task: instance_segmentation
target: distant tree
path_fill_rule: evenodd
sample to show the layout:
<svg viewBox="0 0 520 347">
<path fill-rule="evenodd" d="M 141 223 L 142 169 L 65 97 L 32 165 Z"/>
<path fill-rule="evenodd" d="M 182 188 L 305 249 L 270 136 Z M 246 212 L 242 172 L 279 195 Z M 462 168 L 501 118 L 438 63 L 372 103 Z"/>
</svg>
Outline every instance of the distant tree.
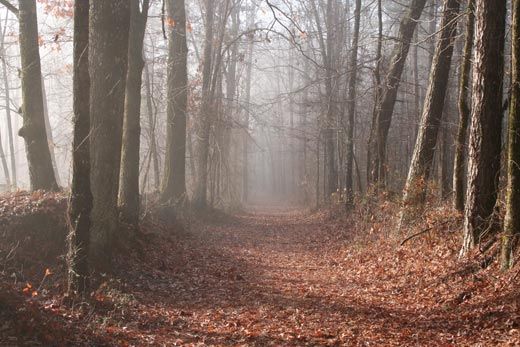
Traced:
<svg viewBox="0 0 520 347">
<path fill-rule="evenodd" d="M 170 206 L 176 206 L 184 202 L 186 198 L 186 118 L 188 94 L 188 86 L 187 63 L 188 55 L 185 5 L 184 0 L 167 0 L 168 28 L 168 73 L 167 102 L 167 134 L 164 173 L 161 189 L 161 201 Z"/>
<path fill-rule="evenodd" d="M 253 56 L 255 47 L 253 38 L 251 38 L 248 43 L 247 48 L 247 63 L 245 81 L 245 99 L 246 109 L 244 113 L 244 120 L 243 124 L 244 130 L 242 141 L 242 162 L 243 166 L 242 175 L 242 202 L 246 203 L 249 196 L 249 153 L 250 131 L 250 117 L 251 109 L 250 111 L 251 93 L 252 77 L 254 57 Z M 248 30 L 252 29 L 254 22 L 256 6 L 253 5 L 248 16 Z"/>
<path fill-rule="evenodd" d="M 12 188 L 16 189 L 18 185 L 15 148 L 14 143 L 13 129 L 10 104 L 11 102 L 10 86 L 6 59 L 1 59 L 2 69 L 2 74 L 4 81 L 3 85 L 4 85 L 5 94 L 4 103 L 6 114 L 9 148 L 11 173 L 11 180 Z M 1 35 L 0 46 L 0 54 L 5 57 L 6 56 L 5 37 L 7 29 L 6 25 L 3 28 L 0 24 Z"/>
<path fill-rule="evenodd" d="M 346 201 L 347 205 L 351 205 L 353 201 L 353 173 L 354 151 L 354 124 L 356 108 L 356 88 L 358 68 L 359 30 L 360 32 L 361 0 L 356 0 L 356 6 L 354 12 L 355 21 L 354 28 L 351 51 L 351 56 L 349 62 L 349 67 L 351 71 L 348 82 L 347 110 L 348 118 L 347 132 L 346 171 L 346 178 L 345 182 L 346 186 Z"/>
<path fill-rule="evenodd" d="M 91 188 L 93 199 L 93 206 L 91 214 L 91 229 L 89 253 L 89 261 L 97 268 L 105 270 L 110 269 L 112 249 L 114 241 L 117 235 L 118 223 L 118 195 L 125 94 L 125 90 L 127 71 L 128 47 L 130 19 L 130 2 L 126 0 L 114 0 L 110 1 L 91 1 L 90 6 L 89 37 L 90 106 L 91 131 L 90 138 L 91 173 Z"/>
<path fill-rule="evenodd" d="M 204 209 L 207 205 L 208 162 L 209 152 L 210 138 L 212 97 L 211 87 L 212 83 L 212 64 L 214 52 L 214 35 L 215 1 L 211 0 L 206 0 L 204 52 L 202 79 L 202 97 L 197 128 L 198 141 L 197 146 L 197 174 L 193 199 L 193 204 L 196 209 Z"/>
<path fill-rule="evenodd" d="M 375 144 L 376 138 L 377 136 L 376 127 L 383 89 L 381 78 L 382 63 L 383 27 L 382 0 L 377 0 L 378 25 L 377 46 L 375 56 L 376 65 L 374 71 L 374 104 L 372 114 L 371 129 L 368 141 L 368 145 Z M 367 170 L 366 175 L 367 183 L 373 183 L 378 180 L 377 170 L 372 170 L 370 165 L 377 165 L 377 158 L 370 157 L 377 155 L 375 151 L 373 152 L 368 148 L 367 155 Z M 417 100 L 416 105 L 418 110 L 419 101 Z M 415 98 L 419 97 L 418 92 Z"/>
<path fill-rule="evenodd" d="M 513 264 L 513 258 L 512 253 L 519 241 L 520 231 L 520 128 L 520 0 L 512 0 L 512 7 L 513 20 L 512 29 L 512 82 L 510 107 L 509 111 L 508 134 L 507 178 L 506 203 L 506 213 L 504 223 L 504 236 L 502 242 L 502 257 L 501 261 L 503 269 L 509 269 Z"/>
<path fill-rule="evenodd" d="M 149 0 L 129 0 L 131 9 L 131 13 L 128 54 L 128 69 L 126 79 L 123 134 L 121 154 L 121 167 L 119 189 L 119 205 L 121 221 L 137 227 L 139 220 L 139 209 L 140 205 L 139 184 L 140 143 L 141 131 L 140 123 L 142 76 L 144 65 L 143 53 L 144 37 L 145 33 L 149 7 Z"/>
<path fill-rule="evenodd" d="M 468 182 L 464 220 L 464 238 L 461 254 L 465 254 L 478 243 L 483 234 L 493 229 L 496 222 L 496 217 L 494 211 L 497 200 L 500 169 L 502 119 L 503 76 L 504 58 L 504 44 L 507 0 L 499 0 L 491 2 L 487 0 L 476 0 L 476 29 L 473 83 L 473 92 L 469 147 Z"/>
</svg>

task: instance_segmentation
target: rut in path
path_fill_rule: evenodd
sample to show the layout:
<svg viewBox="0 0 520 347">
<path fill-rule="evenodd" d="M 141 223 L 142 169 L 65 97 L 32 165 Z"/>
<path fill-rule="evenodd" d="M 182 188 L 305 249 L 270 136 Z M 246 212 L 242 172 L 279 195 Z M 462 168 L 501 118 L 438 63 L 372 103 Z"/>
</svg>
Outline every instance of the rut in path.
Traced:
<svg viewBox="0 0 520 347">
<path fill-rule="evenodd" d="M 363 345 L 368 342 L 384 345 L 447 343 L 472 343 L 471 316 L 462 323 L 460 311 L 449 315 L 443 307 L 430 307 L 418 297 L 413 281 L 418 281 L 394 270 L 385 268 L 388 264 L 373 262 L 365 264 L 361 258 L 351 257 L 348 239 L 319 220 L 297 212 L 270 214 L 256 212 L 225 219 L 216 224 L 204 226 L 174 240 L 177 249 L 156 249 L 160 259 L 156 265 L 161 271 L 135 272 L 135 284 L 130 289 L 140 303 L 135 314 L 148 323 L 135 326 L 133 331 L 140 339 L 155 343 L 201 343 L 206 345 Z M 132 324 L 128 324 L 126 332 L 132 332 Z"/>
</svg>

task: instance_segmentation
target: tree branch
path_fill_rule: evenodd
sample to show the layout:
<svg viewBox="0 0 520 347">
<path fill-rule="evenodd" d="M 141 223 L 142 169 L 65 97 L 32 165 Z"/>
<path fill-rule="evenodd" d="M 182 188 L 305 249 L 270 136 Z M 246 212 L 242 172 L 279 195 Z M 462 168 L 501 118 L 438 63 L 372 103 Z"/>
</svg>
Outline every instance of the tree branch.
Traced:
<svg viewBox="0 0 520 347">
<path fill-rule="evenodd" d="M 402 246 L 407 242 L 412 239 L 425 233 L 428 232 L 437 227 L 442 226 L 450 222 L 450 220 L 437 224 L 427 228 L 417 233 L 410 236 L 403 240 L 400 244 L 400 246 Z"/>
<path fill-rule="evenodd" d="M 19 10 L 7 0 L 0 0 L 0 4 L 3 5 L 10 11 L 18 17 L 19 13 Z"/>
</svg>

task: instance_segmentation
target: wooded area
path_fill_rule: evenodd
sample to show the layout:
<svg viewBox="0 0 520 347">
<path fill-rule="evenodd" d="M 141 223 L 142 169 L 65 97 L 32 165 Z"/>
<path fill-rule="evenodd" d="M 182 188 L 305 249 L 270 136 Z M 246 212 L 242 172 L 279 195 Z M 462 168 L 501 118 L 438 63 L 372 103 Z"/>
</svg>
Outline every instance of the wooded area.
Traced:
<svg viewBox="0 0 520 347">
<path fill-rule="evenodd" d="M 520 181 L 520 0 L 108 0 L 0 0 L 0 166 L 0 345 L 83 345 L 87 346 L 190 345 L 513 345 L 520 344 L 519 285 Z"/>
</svg>

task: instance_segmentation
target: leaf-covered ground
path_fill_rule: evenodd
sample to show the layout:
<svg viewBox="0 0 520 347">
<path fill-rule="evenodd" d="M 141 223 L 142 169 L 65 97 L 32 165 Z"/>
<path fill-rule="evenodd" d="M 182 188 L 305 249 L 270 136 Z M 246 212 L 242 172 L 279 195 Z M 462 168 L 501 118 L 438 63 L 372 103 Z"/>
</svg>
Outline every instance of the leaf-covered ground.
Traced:
<svg viewBox="0 0 520 347">
<path fill-rule="evenodd" d="M 456 220 L 399 247 L 400 236 L 389 230 L 392 211 L 375 216 L 368 211 L 364 220 L 360 214 L 331 219 L 328 213 L 309 214 L 297 211 L 279 212 L 261 210 L 229 217 L 220 215 L 205 223 L 192 223 L 190 229 L 182 232 L 172 230 L 160 225 L 149 223 L 144 227 L 140 250 L 119 258 L 116 275 L 101 278 L 100 286 L 86 303 L 63 300 L 59 279 L 55 289 L 35 296 L 25 294 L 24 305 L 4 299 L 6 324 L 0 323 L 0 344 L 57 345 L 171 346 L 180 345 L 207 346 L 317 346 L 422 345 L 429 346 L 498 345 L 520 345 L 520 305 L 518 269 L 503 275 L 494 264 L 486 267 L 478 256 L 462 263 L 457 260 L 460 226 Z M 422 223 L 436 223 L 443 218 L 454 218 L 440 212 Z M 38 310 L 38 314 L 24 315 L 24 309 Z M 14 290 L 22 292 L 28 285 L 21 283 Z M 9 318 L 31 322 L 22 326 Z"/>
</svg>

